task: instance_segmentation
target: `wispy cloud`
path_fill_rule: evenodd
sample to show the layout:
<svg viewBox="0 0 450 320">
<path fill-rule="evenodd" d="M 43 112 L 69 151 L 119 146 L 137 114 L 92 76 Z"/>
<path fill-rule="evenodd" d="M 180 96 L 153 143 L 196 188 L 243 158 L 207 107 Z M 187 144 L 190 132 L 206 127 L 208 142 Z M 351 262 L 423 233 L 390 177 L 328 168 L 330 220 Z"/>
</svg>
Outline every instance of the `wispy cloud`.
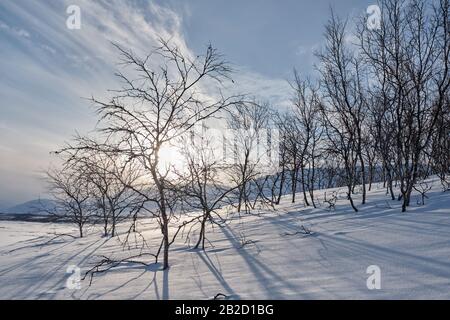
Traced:
<svg viewBox="0 0 450 320">
<path fill-rule="evenodd" d="M 0 5 L 0 41 L 2 42 L 0 67 L 2 74 L 0 81 L 0 94 L 2 98 L 0 106 L 0 170 L 2 177 L 0 184 L 0 201 L 9 204 L 38 196 L 44 189 L 36 174 L 47 166 L 50 160 L 49 152 L 65 141 L 77 130 L 85 133 L 94 127 L 95 121 L 88 103 L 82 97 L 89 97 L 94 94 L 101 97 L 108 89 L 118 87 L 113 75 L 117 67 L 116 53 L 111 45 L 112 41 L 131 48 L 138 53 L 148 52 L 155 43 L 158 36 L 169 38 L 187 50 L 180 28 L 182 18 L 169 10 L 152 3 L 145 3 L 117 1 L 64 1 L 60 2 L 40 1 L 2 1 Z M 74 2 L 81 7 L 82 15 L 82 30 L 69 30 L 66 26 L 66 7 Z"/>
<path fill-rule="evenodd" d="M 26 38 L 30 38 L 30 33 L 27 31 L 23 29 L 17 28 L 12 27 L 5 23 L 1 21 L 0 22 L 0 30 L 7 32 L 15 36 Z"/>
<path fill-rule="evenodd" d="M 0 138 L 0 172 L 5 178 L 0 183 L 0 202 L 6 198 L 15 203 L 37 196 L 44 191 L 41 181 L 36 180 L 37 173 L 45 168 L 50 160 L 49 153 L 66 140 L 77 130 L 85 133 L 95 126 L 95 117 L 87 101 L 81 98 L 93 95 L 101 99 L 110 88 L 117 88 L 119 82 L 112 76 L 117 68 L 117 54 L 110 42 L 130 48 L 139 55 L 147 54 L 156 44 L 159 37 L 170 39 L 188 55 L 195 56 L 186 42 L 183 30 L 183 17 L 169 8 L 149 1 L 89 0 L 39 1 L 16 1 L 9 0 L 0 2 L 0 39 L 2 43 L 0 67 L 2 74 L 0 81 L 0 94 L 3 98 L 0 107 L 1 131 Z M 270 79 L 242 66 L 237 66 L 239 72 L 234 75 L 235 83 L 229 89 L 237 93 L 255 94 L 277 106 L 288 105 L 289 89 L 286 79 Z M 81 8 L 81 30 L 71 30 L 66 27 L 66 8 L 74 3 Z"/>
</svg>

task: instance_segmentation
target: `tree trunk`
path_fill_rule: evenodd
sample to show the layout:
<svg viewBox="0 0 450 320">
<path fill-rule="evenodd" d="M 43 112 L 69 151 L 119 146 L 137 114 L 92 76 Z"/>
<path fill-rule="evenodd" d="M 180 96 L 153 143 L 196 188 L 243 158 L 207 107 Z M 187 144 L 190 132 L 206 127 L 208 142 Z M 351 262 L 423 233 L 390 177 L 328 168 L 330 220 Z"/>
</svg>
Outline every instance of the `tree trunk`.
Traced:
<svg viewBox="0 0 450 320">
<path fill-rule="evenodd" d="M 352 197 L 352 186 L 351 183 L 348 187 L 348 199 L 350 202 L 351 206 L 355 212 L 358 212 L 358 210 L 354 204 Z"/>
<path fill-rule="evenodd" d="M 162 228 L 163 236 L 163 247 L 164 245 L 163 252 L 163 270 L 165 270 L 169 268 L 169 238 L 168 225 L 168 221 L 166 213 L 164 207 L 164 212 L 161 212 L 162 216 L 163 224 Z"/>
<path fill-rule="evenodd" d="M 283 189 L 284 184 L 285 180 L 285 169 L 283 168 L 282 170 L 280 184 L 279 192 L 277 201 L 276 202 L 277 205 L 279 205 L 281 200 Z"/>
<path fill-rule="evenodd" d="M 200 244 L 202 244 L 202 248 L 204 251 L 205 247 L 204 245 L 205 243 L 205 227 L 207 219 L 207 215 L 205 215 L 202 221 L 201 226 L 200 232 L 199 234 L 199 238 L 194 248 L 197 249 L 199 248 Z"/>
<path fill-rule="evenodd" d="M 312 168 L 310 168 L 311 173 L 311 177 L 309 181 L 309 191 L 312 203 L 314 208 L 316 208 L 316 206 L 314 198 L 314 191 L 315 173 L 315 166 L 314 159 L 313 157 L 312 164 Z"/>
<path fill-rule="evenodd" d="M 136 213 L 133 217 L 133 232 L 136 232 L 137 219 L 137 215 Z"/>
<path fill-rule="evenodd" d="M 113 211 L 112 218 L 112 225 L 111 236 L 114 237 L 115 237 L 116 221 L 115 213 Z"/>
<path fill-rule="evenodd" d="M 304 201 L 306 206 L 310 206 L 310 205 L 307 198 L 306 190 L 305 185 L 306 187 L 305 180 L 304 167 L 302 164 L 301 169 L 301 174 L 302 190 L 304 198 Z"/>
<path fill-rule="evenodd" d="M 365 168 L 365 164 L 361 152 L 359 152 L 359 158 L 361 166 L 362 187 L 362 204 L 365 204 L 366 202 L 366 179 Z"/>
<path fill-rule="evenodd" d="M 242 185 L 239 189 L 238 205 L 237 212 L 240 213 L 242 209 L 242 203 L 244 199 L 244 195 L 246 191 L 246 182 L 244 181 L 243 180 Z"/>
<path fill-rule="evenodd" d="M 105 237 L 108 235 L 107 226 L 108 228 L 108 223 L 106 219 L 104 221 L 104 235 Z"/>
<path fill-rule="evenodd" d="M 291 175 L 291 181 L 292 199 L 292 203 L 295 203 L 296 194 L 297 186 L 297 176 L 296 172 L 297 170 L 298 169 L 294 168 Z"/>
</svg>

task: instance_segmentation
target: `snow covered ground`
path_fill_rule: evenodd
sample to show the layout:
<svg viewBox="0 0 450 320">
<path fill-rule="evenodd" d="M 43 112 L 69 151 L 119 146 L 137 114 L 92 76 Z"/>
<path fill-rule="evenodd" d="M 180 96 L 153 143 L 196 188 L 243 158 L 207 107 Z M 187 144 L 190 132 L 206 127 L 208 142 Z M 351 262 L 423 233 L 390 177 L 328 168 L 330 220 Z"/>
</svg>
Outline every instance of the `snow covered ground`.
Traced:
<svg viewBox="0 0 450 320">
<path fill-rule="evenodd" d="M 82 281 L 80 290 L 66 289 L 66 281 L 71 274 L 65 272 L 70 265 L 78 265 L 84 273 L 99 256 L 125 257 L 134 253 L 124 249 L 116 239 L 101 238 L 98 231 L 93 229 L 85 239 L 62 237 L 47 243 L 54 233 L 69 233 L 73 227 L 65 225 L 25 222 L 0 221 L 0 299 L 210 299 L 220 292 L 233 299 L 450 299 L 450 193 L 441 192 L 440 184 L 436 181 L 425 206 L 418 206 L 414 195 L 412 206 L 407 213 L 401 213 L 399 202 L 389 200 L 380 186 L 369 193 L 368 202 L 357 214 L 353 212 L 345 199 L 338 200 L 335 211 L 328 211 L 325 205 L 318 209 L 304 208 L 302 204 L 291 204 L 288 195 L 276 211 L 264 211 L 258 216 L 243 216 L 241 220 L 235 219 L 226 227 L 207 230 L 211 243 L 206 252 L 189 249 L 182 237 L 173 245 L 170 255 L 171 269 L 162 272 L 161 265 L 144 266 L 137 264 L 123 264 L 106 273 L 95 275 L 91 287 L 88 280 Z M 381 290 L 367 289 L 367 266 L 376 265 L 381 268 Z M 159 246 L 159 231 L 152 225 L 145 223 L 140 226 L 149 245 Z M 312 231 L 311 235 L 302 234 L 301 225 Z M 240 249 L 243 239 L 250 243 Z"/>
</svg>

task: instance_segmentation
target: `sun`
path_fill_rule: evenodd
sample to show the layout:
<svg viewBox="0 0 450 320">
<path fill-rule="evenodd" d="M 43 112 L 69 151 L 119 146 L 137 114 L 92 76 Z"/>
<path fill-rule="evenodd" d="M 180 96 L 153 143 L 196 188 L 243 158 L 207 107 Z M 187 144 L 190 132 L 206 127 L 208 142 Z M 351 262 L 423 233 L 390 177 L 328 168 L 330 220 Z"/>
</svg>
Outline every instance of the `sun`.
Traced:
<svg viewBox="0 0 450 320">
<path fill-rule="evenodd" d="M 172 145 L 163 146 L 160 150 L 159 155 L 159 160 L 158 169 L 162 172 L 168 171 L 170 175 L 174 175 L 178 172 L 179 173 L 184 171 L 186 167 L 184 159 L 178 147 Z"/>
</svg>

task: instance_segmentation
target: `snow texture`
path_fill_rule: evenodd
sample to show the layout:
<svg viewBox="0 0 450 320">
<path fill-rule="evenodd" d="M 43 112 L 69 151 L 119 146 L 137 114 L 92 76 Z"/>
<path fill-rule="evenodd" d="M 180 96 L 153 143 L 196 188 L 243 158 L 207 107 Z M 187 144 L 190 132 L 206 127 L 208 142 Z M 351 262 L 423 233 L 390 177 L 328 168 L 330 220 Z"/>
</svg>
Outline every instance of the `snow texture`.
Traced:
<svg viewBox="0 0 450 320">
<path fill-rule="evenodd" d="M 324 203 L 318 209 L 306 208 L 301 204 L 291 204 L 289 195 L 284 198 L 277 211 L 261 210 L 258 215 L 243 215 L 239 220 L 237 216 L 225 227 L 206 230 L 209 243 L 206 252 L 189 248 L 189 240 L 180 237 L 170 250 L 170 270 L 163 271 L 160 264 L 146 267 L 139 264 L 123 263 L 105 273 L 95 275 L 90 287 L 88 279 L 81 282 L 81 290 L 66 289 L 66 281 L 71 274 L 65 272 L 70 265 L 80 266 L 83 275 L 101 255 L 117 258 L 123 258 L 138 253 L 138 249 L 125 250 L 116 238 L 101 238 L 99 229 L 91 228 L 87 237 L 82 239 L 63 236 L 48 242 L 57 233 L 77 233 L 71 226 L 60 224 L 0 221 L 0 299 L 211 299 L 221 293 L 232 299 L 450 299 L 450 194 L 442 192 L 438 181 L 434 179 L 434 185 L 424 206 L 417 205 L 418 195 L 414 195 L 411 208 L 405 213 L 401 213 L 401 202 L 389 200 L 380 184 L 369 193 L 367 205 L 359 206 L 360 212 L 354 213 L 345 197 L 343 188 L 334 211 L 329 211 Z M 159 230 L 145 219 L 139 226 L 150 246 L 157 248 L 160 240 Z M 372 264 L 381 268 L 381 290 L 368 290 L 366 283 L 369 276 L 366 271 Z M 191 247 L 195 240 L 195 236 L 190 239 Z M 242 241 L 248 241 L 247 245 L 241 247 Z M 322 199 L 323 190 L 317 195 Z M 356 203 L 361 202 L 357 195 Z M 333 190 L 324 190 L 329 194 Z"/>
</svg>

